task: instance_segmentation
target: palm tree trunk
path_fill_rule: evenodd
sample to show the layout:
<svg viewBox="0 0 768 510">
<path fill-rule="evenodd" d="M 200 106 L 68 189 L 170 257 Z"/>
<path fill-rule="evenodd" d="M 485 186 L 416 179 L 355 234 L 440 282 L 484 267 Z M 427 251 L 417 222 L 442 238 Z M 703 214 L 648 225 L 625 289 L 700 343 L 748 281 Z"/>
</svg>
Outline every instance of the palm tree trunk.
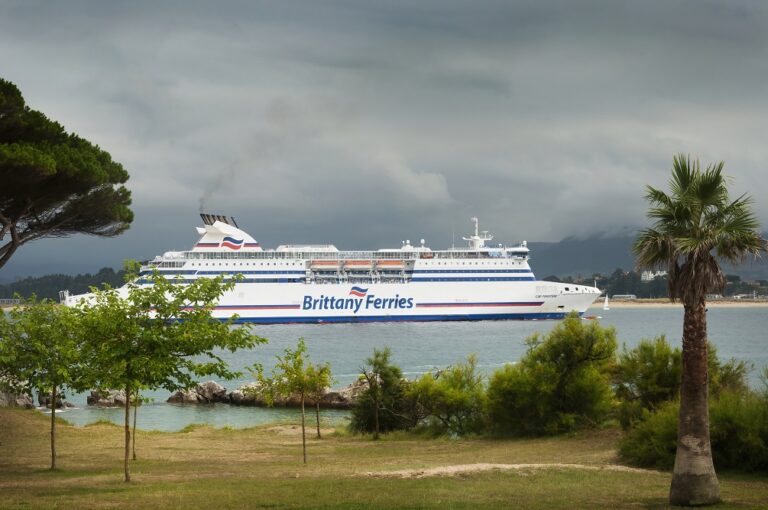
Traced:
<svg viewBox="0 0 768 510">
<path fill-rule="evenodd" d="M 126 385 L 125 392 L 125 396 L 126 400 L 125 405 L 125 421 L 124 425 L 125 433 L 124 462 L 124 482 L 128 483 L 131 481 L 129 464 L 131 432 L 130 429 L 130 409 L 131 405 L 130 398 L 130 385 Z"/>
<path fill-rule="evenodd" d="M 316 416 L 317 434 L 317 438 L 321 440 L 320 423 L 320 403 L 319 399 L 317 400 L 316 401 Z"/>
<path fill-rule="evenodd" d="M 720 501 L 720 490 L 712 459 L 709 430 L 708 397 L 707 348 L 707 330 L 705 301 L 693 305 L 685 304 L 683 331 L 682 376 L 681 384 L 677 447 L 669 499 L 671 505 L 688 506 L 713 504 Z"/>
<path fill-rule="evenodd" d="M 50 469 L 55 471 L 56 467 L 56 453 L 55 436 L 56 432 L 55 421 L 56 401 L 57 395 L 57 388 L 54 384 L 51 394 L 51 461 L 51 465 Z"/>
<path fill-rule="evenodd" d="M 302 436 L 303 458 L 303 463 L 307 465 L 306 445 L 305 422 L 305 398 L 303 392 L 301 395 L 301 414 Z"/>
</svg>

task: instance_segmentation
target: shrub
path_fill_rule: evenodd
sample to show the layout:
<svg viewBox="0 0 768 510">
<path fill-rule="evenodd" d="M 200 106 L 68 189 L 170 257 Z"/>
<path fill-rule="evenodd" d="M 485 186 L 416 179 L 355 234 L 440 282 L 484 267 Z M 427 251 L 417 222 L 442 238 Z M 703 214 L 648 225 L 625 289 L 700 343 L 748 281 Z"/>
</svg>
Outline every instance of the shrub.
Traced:
<svg viewBox="0 0 768 510">
<path fill-rule="evenodd" d="M 747 378 L 748 373 L 753 369 L 753 365 L 744 361 L 737 361 L 732 358 L 724 363 L 720 362 L 715 345 L 708 343 L 708 375 L 709 393 L 713 396 L 717 396 L 726 391 L 742 393 L 749 389 Z"/>
<path fill-rule="evenodd" d="M 714 463 L 717 469 L 735 469 L 768 472 L 768 400 L 767 396 L 748 391 L 725 391 L 710 401 L 710 438 Z M 619 442 L 619 453 L 624 459 L 638 466 L 670 469 L 674 464 L 677 436 L 677 426 L 679 403 L 677 401 L 664 403 L 644 421 L 640 422 Z"/>
<path fill-rule="evenodd" d="M 751 391 L 724 391 L 710 407 L 710 438 L 713 450 L 713 459 L 717 469 L 726 468 L 768 472 L 768 399 Z"/>
<path fill-rule="evenodd" d="M 575 314 L 571 314 L 542 339 L 538 334 L 527 339 L 528 351 L 517 365 L 509 365 L 493 374 L 488 388 L 488 410 L 491 428 L 498 435 L 532 435 L 553 434 L 570 431 L 580 427 L 596 425 L 605 419 L 613 407 L 613 393 L 611 389 L 608 370 L 614 359 L 616 347 L 615 331 L 611 328 L 604 328 L 595 322 L 586 324 Z"/>
<path fill-rule="evenodd" d="M 375 382 L 375 387 L 368 386 L 359 396 L 352 410 L 352 415 L 350 425 L 351 430 L 355 432 L 375 432 L 377 400 L 379 432 L 385 432 L 395 430 L 406 430 L 415 426 L 417 422 L 416 413 L 416 405 L 409 392 L 410 383 L 403 378 L 401 369 L 389 361 L 391 351 L 386 348 L 382 350 L 374 349 L 374 356 L 366 361 L 370 367 L 364 369 Z"/>
<path fill-rule="evenodd" d="M 647 418 L 637 423 L 621 440 L 619 444 L 619 453 L 622 458 L 637 466 L 661 469 L 671 469 L 674 464 L 677 440 L 677 426 L 679 410 L 679 403 L 675 401 L 669 401 L 661 404 L 655 412 L 649 414 Z"/>
<path fill-rule="evenodd" d="M 622 428 L 627 429 L 647 417 L 664 402 L 676 399 L 680 390 L 682 367 L 682 356 L 679 348 L 672 348 L 663 335 L 652 340 L 643 340 L 630 351 L 625 346 L 614 369 L 614 388 L 619 402 L 618 415 Z M 715 397 L 726 391 L 742 392 L 748 390 L 747 377 L 751 365 L 743 361 L 730 360 L 724 363 L 719 360 L 716 347 L 711 342 L 708 346 L 708 367 L 710 396 Z"/>
<path fill-rule="evenodd" d="M 625 345 L 623 351 L 619 356 L 614 372 L 614 388 L 620 403 L 618 409 L 619 421 L 624 429 L 630 428 L 633 424 L 647 416 L 648 412 L 655 409 L 663 402 L 675 399 L 679 391 L 682 366 L 681 349 L 672 349 L 663 335 L 652 340 L 642 340 L 635 348 L 628 350 Z"/>
<path fill-rule="evenodd" d="M 476 356 L 469 356 L 466 363 L 460 363 L 434 373 L 425 374 L 411 386 L 411 394 L 426 416 L 433 419 L 433 423 L 440 432 L 446 432 L 456 435 L 462 435 L 481 432 L 484 424 L 485 391 L 482 378 L 476 371 Z"/>
</svg>

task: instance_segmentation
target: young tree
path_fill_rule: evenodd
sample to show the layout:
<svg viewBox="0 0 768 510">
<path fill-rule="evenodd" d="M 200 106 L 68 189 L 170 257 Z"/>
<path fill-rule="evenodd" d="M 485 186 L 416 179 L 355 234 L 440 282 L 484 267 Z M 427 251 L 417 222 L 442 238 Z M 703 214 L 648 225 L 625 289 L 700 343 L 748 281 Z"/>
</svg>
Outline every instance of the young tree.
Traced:
<svg viewBox="0 0 768 510">
<path fill-rule="evenodd" d="M 380 433 L 397 429 L 407 429 L 413 427 L 418 421 L 415 417 L 415 400 L 409 396 L 409 383 L 404 380 L 401 369 L 390 362 L 391 352 L 389 348 L 380 349 L 374 349 L 373 357 L 366 359 L 367 365 L 360 368 L 361 376 L 367 382 L 367 387 L 359 396 L 352 410 L 351 429 L 360 432 L 373 432 L 373 439 L 379 439 Z"/>
<path fill-rule="evenodd" d="M 330 382 L 331 374 L 329 365 L 315 366 L 308 359 L 306 345 L 303 338 L 300 338 L 296 349 L 285 349 L 283 356 L 277 355 L 277 363 L 270 376 L 266 377 L 261 366 L 255 366 L 253 371 L 263 390 L 265 399 L 268 405 L 273 405 L 277 396 L 287 399 L 298 397 L 300 401 L 301 413 L 302 443 L 303 463 L 307 463 L 305 416 L 305 403 L 307 398 L 311 396 L 317 399 L 319 410 L 319 400 L 318 395 Z M 319 411 L 318 413 L 318 438 L 319 436 Z"/>
<path fill-rule="evenodd" d="M 137 422 L 138 410 L 141 405 L 145 403 L 151 402 L 152 399 L 146 397 L 142 397 L 140 393 L 141 388 L 137 388 L 132 396 L 133 414 L 132 448 L 132 458 L 134 461 L 137 460 L 136 449 L 136 438 Z"/>
<path fill-rule="evenodd" d="M 78 233 L 109 237 L 118 235 L 128 228 L 134 216 L 129 207 L 131 202 L 130 193 L 122 184 L 128 180 L 128 174 L 119 163 L 114 162 L 108 153 L 74 134 L 68 134 L 61 125 L 27 106 L 18 88 L 10 82 L 0 78 L 0 208 L 0 268 L 4 265 L 22 244 L 44 237 L 63 237 Z"/>
<path fill-rule="evenodd" d="M 140 388 L 155 389 L 162 388 L 172 391 L 193 387 L 196 377 L 213 375 L 224 378 L 238 377 L 215 352 L 218 348 L 233 351 L 242 348 L 251 348 L 265 340 L 251 334 L 248 327 L 232 327 L 237 316 L 223 322 L 212 318 L 211 313 L 222 293 L 233 288 L 235 281 L 231 279 L 225 283 L 222 276 L 215 278 L 200 278 L 187 285 L 176 284 L 155 272 L 150 278 L 152 285 L 131 284 L 124 295 L 113 289 L 97 290 L 89 301 L 78 305 L 83 313 L 84 328 L 97 384 L 104 388 L 120 388 L 125 390 L 125 440 L 124 473 L 126 482 L 130 481 L 129 459 L 131 438 L 129 418 L 133 396 Z"/>
<path fill-rule="evenodd" d="M 34 389 L 43 394 L 50 395 L 51 417 L 50 443 L 51 451 L 51 471 L 57 467 L 56 441 L 56 409 L 58 401 L 65 390 L 84 391 L 90 386 L 89 372 L 83 361 L 81 319 L 79 312 L 47 300 L 39 301 L 34 297 L 11 310 L 8 318 L 0 311 L 0 372 L 6 375 L 0 382 L 5 381 L 6 385 L 23 384 L 26 391 Z"/>
<path fill-rule="evenodd" d="M 309 380 L 309 388 L 308 397 L 315 401 L 316 420 L 317 438 L 321 439 L 320 422 L 320 403 L 322 398 L 327 390 L 333 382 L 330 364 L 326 363 L 322 365 L 315 366 L 310 363 L 307 368 L 307 376 Z"/>
<path fill-rule="evenodd" d="M 766 244 L 757 231 L 758 223 L 750 208 L 751 200 L 746 194 L 731 201 L 723 172 L 724 162 L 709 166 L 702 172 L 697 162 L 682 154 L 674 157 L 669 194 L 648 185 L 646 197 L 651 206 L 647 215 L 654 223 L 653 227 L 641 231 L 634 245 L 638 268 L 667 269 L 670 300 L 681 300 L 684 306 L 681 392 L 677 450 L 670 492 L 670 504 L 683 506 L 713 504 L 720 500 L 719 485 L 712 461 L 709 430 L 708 395 L 706 294 L 715 292 L 722 293 L 726 281 L 718 260 L 741 263 L 747 255 L 757 255 L 766 249 Z"/>
</svg>

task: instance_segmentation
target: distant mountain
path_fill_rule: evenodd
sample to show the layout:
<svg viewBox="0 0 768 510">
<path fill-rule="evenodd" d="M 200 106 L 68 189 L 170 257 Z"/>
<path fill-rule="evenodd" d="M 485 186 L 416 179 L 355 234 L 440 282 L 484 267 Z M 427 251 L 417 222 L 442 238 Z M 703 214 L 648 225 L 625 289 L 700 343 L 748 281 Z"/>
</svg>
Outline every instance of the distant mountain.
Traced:
<svg viewBox="0 0 768 510">
<path fill-rule="evenodd" d="M 537 242 L 529 242 L 528 245 L 531 250 L 531 265 L 536 275 L 541 278 L 551 275 L 562 276 L 589 276 L 595 273 L 610 274 L 617 268 L 628 270 L 634 269 L 635 261 L 632 251 L 634 236 L 604 237 L 596 237 L 581 239 L 569 237 L 555 243 Z M 749 260 L 735 267 L 725 264 L 724 269 L 727 274 L 737 274 L 743 279 L 768 279 L 768 255 L 756 261 Z M 763 237 L 768 237 L 766 232 Z"/>
<path fill-rule="evenodd" d="M 0 298 L 13 298 L 16 293 L 28 299 L 33 293 L 39 298 L 58 300 L 60 290 L 68 290 L 73 294 L 81 294 L 89 291 L 90 286 L 100 287 L 105 283 L 114 287 L 119 286 L 124 282 L 124 270 L 115 271 L 111 268 L 103 268 L 95 274 L 80 274 L 73 276 L 58 274 L 53 274 L 40 277 L 29 277 L 5 284 L 0 284 Z"/>
</svg>

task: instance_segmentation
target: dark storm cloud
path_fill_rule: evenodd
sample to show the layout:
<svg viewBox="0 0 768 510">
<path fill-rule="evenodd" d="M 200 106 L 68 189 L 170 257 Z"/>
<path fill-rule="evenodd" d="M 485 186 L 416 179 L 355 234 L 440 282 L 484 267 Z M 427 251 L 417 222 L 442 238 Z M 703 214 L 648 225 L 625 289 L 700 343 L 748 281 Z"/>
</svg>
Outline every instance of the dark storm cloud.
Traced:
<svg viewBox="0 0 768 510">
<path fill-rule="evenodd" d="M 683 150 L 706 161 L 725 159 L 736 192 L 751 190 L 763 226 L 768 225 L 768 206 L 761 177 L 768 150 L 763 138 L 768 129 L 768 11 L 757 2 L 457 2 L 6 2 L 0 5 L 0 73 L 20 86 L 29 104 L 111 152 L 130 172 L 137 221 L 128 233 L 115 240 L 74 239 L 42 241 L 22 249 L 6 271 L 45 272 L 62 261 L 85 268 L 118 263 L 122 257 L 149 257 L 166 249 L 186 249 L 194 240 L 193 226 L 201 203 L 212 212 L 231 214 L 265 246 L 288 242 L 332 242 L 348 248 L 378 247 L 425 237 L 434 247 L 443 247 L 469 229 L 468 217 L 475 215 L 503 241 L 543 240 L 617 230 L 645 223 L 644 184 L 665 185 L 672 155 Z"/>
</svg>

